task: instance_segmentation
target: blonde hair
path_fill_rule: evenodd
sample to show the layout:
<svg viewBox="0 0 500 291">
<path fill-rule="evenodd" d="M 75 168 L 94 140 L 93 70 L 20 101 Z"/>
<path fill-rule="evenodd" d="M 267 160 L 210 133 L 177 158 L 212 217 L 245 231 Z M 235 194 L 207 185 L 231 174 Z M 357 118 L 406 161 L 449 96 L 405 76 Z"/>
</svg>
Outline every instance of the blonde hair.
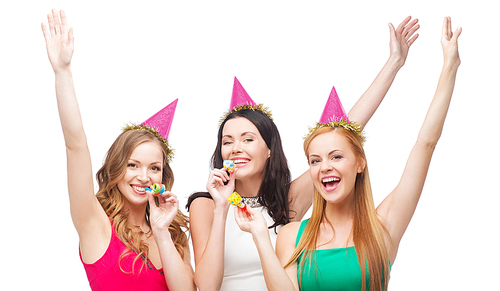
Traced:
<svg viewBox="0 0 500 291">
<path fill-rule="evenodd" d="M 387 290 L 389 277 L 389 268 L 388 255 L 384 237 L 384 231 L 388 234 L 379 220 L 375 209 L 368 172 L 368 168 L 365 163 L 364 170 L 356 176 L 354 196 L 354 215 L 353 220 L 352 235 L 362 276 L 362 291 L 367 289 L 366 283 L 367 269 L 369 274 L 370 290 Z M 296 248 L 290 259 L 284 267 L 285 269 L 297 261 L 304 252 L 304 258 L 298 267 L 298 273 L 303 271 L 306 261 L 315 260 L 315 252 L 321 223 L 324 222 L 331 224 L 325 216 L 326 201 L 314 187 L 313 210 L 309 222 L 305 228 Z M 366 158 L 359 135 L 349 130 L 338 127 L 324 127 L 315 130 L 307 136 L 304 142 L 304 150 L 307 156 L 310 143 L 314 138 L 321 134 L 332 132 L 337 132 L 346 138 L 349 142 L 358 159 L 363 159 L 366 163 Z"/>
<path fill-rule="evenodd" d="M 96 196 L 104 210 L 112 222 L 114 228 L 118 238 L 122 241 L 127 248 L 127 251 L 120 255 L 120 261 L 126 256 L 136 253 L 137 254 L 133 262 L 133 267 L 138 259 L 142 259 L 142 263 L 141 269 L 146 265 L 149 252 L 148 244 L 143 241 L 142 237 L 145 233 L 139 228 L 130 226 L 128 222 L 128 212 L 123 209 L 124 202 L 124 198 L 118 188 L 118 182 L 124 177 L 127 167 L 128 161 L 134 149 L 141 144 L 147 142 L 152 142 L 158 145 L 162 152 L 163 156 L 163 163 L 162 182 L 167 190 L 171 190 L 174 180 L 173 173 L 168 163 L 167 156 L 167 150 L 164 144 L 154 136 L 151 132 L 144 130 L 129 130 L 120 134 L 108 151 L 103 165 L 96 175 L 99 188 Z M 186 233 L 188 229 L 188 219 L 179 209 L 177 215 L 168 228 L 175 246 L 181 257 L 184 257 L 184 249 L 188 244 L 188 239 Z M 147 225 L 151 227 L 149 219 L 149 205 L 147 205 L 145 215 Z M 125 272 L 120 264 L 121 271 Z"/>
</svg>

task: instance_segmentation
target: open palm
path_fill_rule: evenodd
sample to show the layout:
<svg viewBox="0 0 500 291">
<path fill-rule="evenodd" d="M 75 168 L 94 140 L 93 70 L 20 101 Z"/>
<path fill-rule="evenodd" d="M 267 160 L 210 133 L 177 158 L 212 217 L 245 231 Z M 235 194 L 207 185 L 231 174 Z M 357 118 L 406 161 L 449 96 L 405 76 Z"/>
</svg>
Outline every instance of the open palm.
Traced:
<svg viewBox="0 0 500 291">
<path fill-rule="evenodd" d="M 69 68 L 74 50 L 74 37 L 72 28 L 68 30 L 67 20 L 64 11 L 57 12 L 57 10 L 53 9 L 52 14 L 48 14 L 48 26 L 44 23 L 42 23 L 42 30 L 45 38 L 48 56 L 54 71 L 57 71 Z"/>
</svg>

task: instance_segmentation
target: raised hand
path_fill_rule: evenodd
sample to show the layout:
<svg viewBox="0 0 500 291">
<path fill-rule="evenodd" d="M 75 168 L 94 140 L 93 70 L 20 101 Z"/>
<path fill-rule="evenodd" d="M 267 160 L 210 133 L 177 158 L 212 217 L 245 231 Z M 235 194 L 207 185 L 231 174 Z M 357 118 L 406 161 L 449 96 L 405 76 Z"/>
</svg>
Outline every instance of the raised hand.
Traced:
<svg viewBox="0 0 500 291">
<path fill-rule="evenodd" d="M 69 69 L 74 49 L 74 37 L 72 28 L 68 29 L 67 19 L 65 13 L 61 10 L 59 14 L 54 8 L 51 14 L 47 14 L 48 22 L 48 26 L 44 23 L 42 23 L 42 30 L 45 38 L 48 56 L 54 71 L 55 72 L 66 69 Z"/>
<path fill-rule="evenodd" d="M 150 217 L 151 227 L 155 230 L 163 230 L 168 231 L 168 228 L 178 212 L 178 206 L 179 202 L 175 194 L 169 191 L 167 191 L 159 195 L 158 198 L 159 205 L 156 207 L 155 199 L 152 191 L 147 191 L 149 200 L 150 210 Z"/>
<path fill-rule="evenodd" d="M 420 35 L 414 33 L 421 27 L 418 23 L 418 19 L 415 19 L 410 22 L 412 16 L 408 16 L 404 21 L 400 23 L 396 29 L 394 27 L 391 22 L 389 23 L 390 33 L 390 53 L 391 57 L 396 58 L 402 65 L 405 63 L 408 53 L 409 49 L 418 37 Z"/>
<path fill-rule="evenodd" d="M 449 64 L 460 65 L 460 59 L 458 51 L 458 38 L 462 32 L 462 28 L 458 27 L 454 32 L 452 32 L 451 25 L 451 17 L 445 17 L 443 22 L 441 42 L 443 50 L 444 58 L 444 63 Z"/>
</svg>

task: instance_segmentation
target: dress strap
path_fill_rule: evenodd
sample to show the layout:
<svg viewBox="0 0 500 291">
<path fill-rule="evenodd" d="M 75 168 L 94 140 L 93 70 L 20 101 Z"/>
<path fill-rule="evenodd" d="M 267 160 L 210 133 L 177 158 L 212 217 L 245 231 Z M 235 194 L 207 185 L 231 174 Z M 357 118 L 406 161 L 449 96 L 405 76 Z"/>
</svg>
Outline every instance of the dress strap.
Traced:
<svg viewBox="0 0 500 291">
<path fill-rule="evenodd" d="M 309 221 L 309 219 L 305 219 L 307 220 L 303 220 L 300 225 L 299 230 L 297 234 L 296 241 L 296 246 L 297 246 L 299 242 L 303 232 Z"/>
</svg>

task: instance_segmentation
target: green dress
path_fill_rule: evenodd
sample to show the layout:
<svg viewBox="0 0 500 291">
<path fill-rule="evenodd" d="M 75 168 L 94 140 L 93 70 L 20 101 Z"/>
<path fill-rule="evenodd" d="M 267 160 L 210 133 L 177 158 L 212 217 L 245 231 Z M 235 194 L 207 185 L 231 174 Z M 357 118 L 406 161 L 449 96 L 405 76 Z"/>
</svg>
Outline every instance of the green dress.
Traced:
<svg viewBox="0 0 500 291">
<path fill-rule="evenodd" d="M 299 267 L 298 274 L 298 278 L 300 290 L 305 291 L 313 290 L 318 291 L 326 290 L 331 291 L 339 291 L 362 290 L 361 271 L 358 261 L 356 251 L 354 246 L 351 247 L 316 250 L 316 254 L 315 263 L 313 259 L 306 262 L 302 270 L 300 270 L 300 264 L 303 259 L 304 253 L 299 257 L 298 262 Z M 297 245 L 309 219 L 302 221 L 296 240 Z M 369 290 L 369 274 L 366 279 L 367 290 Z"/>
</svg>

